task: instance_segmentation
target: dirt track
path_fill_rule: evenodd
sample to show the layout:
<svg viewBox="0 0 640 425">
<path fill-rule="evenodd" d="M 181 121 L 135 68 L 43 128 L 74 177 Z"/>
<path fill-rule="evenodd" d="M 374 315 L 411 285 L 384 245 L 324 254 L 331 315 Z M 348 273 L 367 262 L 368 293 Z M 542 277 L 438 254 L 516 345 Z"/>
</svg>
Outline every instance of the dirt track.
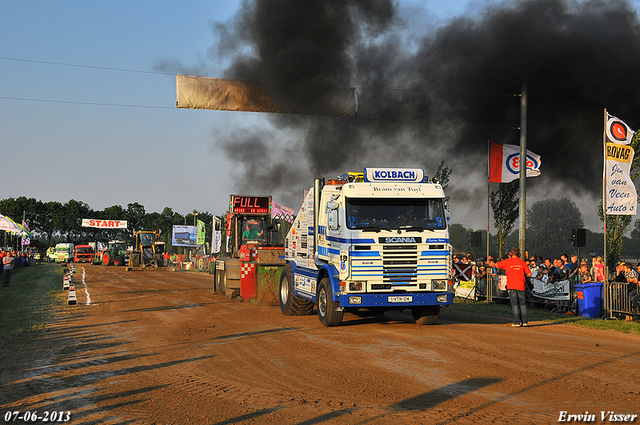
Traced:
<svg viewBox="0 0 640 425">
<path fill-rule="evenodd" d="M 633 335 L 533 322 L 530 328 L 511 328 L 506 320 L 464 315 L 451 309 L 445 310 L 436 326 L 416 326 L 407 313 L 366 318 L 347 314 L 341 327 L 323 328 L 316 316 L 284 317 L 277 307 L 238 302 L 211 292 L 212 278 L 205 274 L 178 272 L 127 272 L 122 268 L 79 265 L 75 276 L 79 305 L 64 307 L 44 337 L 35 342 L 33 349 L 21 354 L 0 372 L 0 421 L 7 411 L 70 411 L 71 423 L 208 424 L 340 424 L 557 423 L 561 410 L 571 414 L 596 413 L 596 423 L 601 423 L 600 411 L 640 413 L 640 338 Z"/>
</svg>

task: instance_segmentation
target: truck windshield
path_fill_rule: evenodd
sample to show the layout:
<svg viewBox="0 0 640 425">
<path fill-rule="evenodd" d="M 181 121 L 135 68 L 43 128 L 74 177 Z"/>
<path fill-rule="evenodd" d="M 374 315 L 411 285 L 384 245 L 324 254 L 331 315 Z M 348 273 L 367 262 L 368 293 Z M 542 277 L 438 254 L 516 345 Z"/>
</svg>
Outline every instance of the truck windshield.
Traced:
<svg viewBox="0 0 640 425">
<path fill-rule="evenodd" d="M 245 219 L 242 224 L 242 242 L 251 241 L 262 241 L 264 238 L 264 221 L 257 219 Z"/>
<path fill-rule="evenodd" d="M 92 249 L 91 247 L 77 247 L 76 250 L 76 252 L 80 254 L 84 254 L 91 253 Z"/>
<path fill-rule="evenodd" d="M 445 214 L 442 199 L 414 198 L 347 198 L 346 203 L 347 228 L 352 229 L 389 229 L 412 228 L 438 230 L 446 228 Z"/>
</svg>

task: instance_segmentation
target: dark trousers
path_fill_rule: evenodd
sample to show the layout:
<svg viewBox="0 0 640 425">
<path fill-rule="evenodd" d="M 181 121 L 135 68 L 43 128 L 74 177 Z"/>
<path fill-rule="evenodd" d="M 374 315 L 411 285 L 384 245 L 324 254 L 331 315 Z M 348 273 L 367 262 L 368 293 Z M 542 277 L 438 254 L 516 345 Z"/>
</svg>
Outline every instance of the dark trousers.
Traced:
<svg viewBox="0 0 640 425">
<path fill-rule="evenodd" d="M 513 322 L 515 324 L 528 324 L 528 320 L 526 302 L 526 292 L 524 291 L 508 289 L 508 292 L 513 312 L 514 319 Z"/>
<path fill-rule="evenodd" d="M 9 286 L 10 279 L 11 275 L 12 269 L 3 269 L 3 275 L 2 286 Z"/>
<path fill-rule="evenodd" d="M 631 304 L 632 309 L 633 307 L 640 308 L 640 291 L 638 290 L 634 290 L 629 293 Z"/>
</svg>

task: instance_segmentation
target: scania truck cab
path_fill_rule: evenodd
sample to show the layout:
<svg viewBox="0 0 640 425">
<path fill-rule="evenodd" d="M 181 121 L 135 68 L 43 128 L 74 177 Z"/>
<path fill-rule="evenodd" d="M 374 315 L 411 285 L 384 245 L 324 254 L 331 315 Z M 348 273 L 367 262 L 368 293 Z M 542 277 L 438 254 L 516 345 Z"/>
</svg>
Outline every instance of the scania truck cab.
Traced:
<svg viewBox="0 0 640 425">
<path fill-rule="evenodd" d="M 303 204 L 286 239 L 285 248 L 286 264 L 281 276 L 280 287 L 280 306 L 283 313 L 289 315 L 308 314 L 316 305 L 320 322 L 326 326 L 336 326 L 342 322 L 344 312 L 363 308 L 380 311 L 409 309 L 417 324 L 432 324 L 436 322 L 441 308 L 449 306 L 453 300 L 451 256 L 445 195 L 440 183 L 427 181 L 422 169 L 368 168 L 362 173 L 349 173 L 327 182 L 316 179 Z"/>
</svg>

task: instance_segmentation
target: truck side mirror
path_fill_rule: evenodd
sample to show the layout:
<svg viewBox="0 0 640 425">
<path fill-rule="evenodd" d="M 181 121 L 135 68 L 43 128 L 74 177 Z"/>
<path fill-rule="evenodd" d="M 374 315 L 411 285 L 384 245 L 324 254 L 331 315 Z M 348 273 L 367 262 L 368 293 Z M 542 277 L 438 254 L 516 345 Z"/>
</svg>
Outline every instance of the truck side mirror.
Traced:
<svg viewBox="0 0 640 425">
<path fill-rule="evenodd" d="M 339 206 L 335 201 L 329 201 L 327 204 L 328 214 L 327 221 L 327 227 L 331 230 L 338 230 L 339 226 L 338 210 Z"/>
</svg>

